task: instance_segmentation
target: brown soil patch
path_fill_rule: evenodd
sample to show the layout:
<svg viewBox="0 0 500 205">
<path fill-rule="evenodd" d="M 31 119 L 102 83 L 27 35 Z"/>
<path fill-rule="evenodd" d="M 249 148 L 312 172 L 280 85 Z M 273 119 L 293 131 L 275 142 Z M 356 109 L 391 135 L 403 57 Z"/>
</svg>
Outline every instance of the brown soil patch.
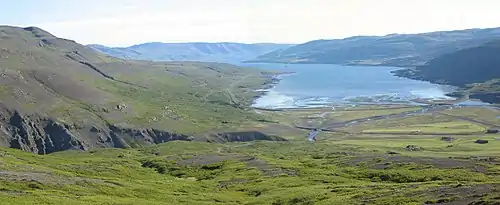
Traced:
<svg viewBox="0 0 500 205">
<path fill-rule="evenodd" d="M 366 155 L 364 156 L 357 156 L 350 159 L 349 162 L 350 165 L 357 165 L 363 162 L 367 163 L 376 169 L 384 169 L 395 163 L 411 163 L 423 165 L 429 165 L 438 168 L 448 169 L 459 168 L 464 168 L 468 169 L 472 171 L 488 174 L 487 166 L 480 164 L 479 161 L 473 160 L 467 160 L 448 158 L 440 158 L 422 157 L 400 156 L 376 155 Z"/>
<path fill-rule="evenodd" d="M 498 194 L 498 190 L 500 189 L 500 184 L 481 184 L 469 186 L 459 184 L 452 186 L 443 186 L 429 189 L 415 193 L 414 193 L 409 196 L 424 196 L 431 199 L 424 204 L 456 205 L 460 205 L 481 204 L 482 198 L 489 194 Z"/>
<path fill-rule="evenodd" d="M 45 173 L 27 172 L 5 171 L 0 171 L 0 180 L 9 181 L 37 182 L 43 184 L 58 185 L 75 184 L 79 182 L 86 182 L 101 183 L 105 183 L 102 181 L 97 179 L 93 179 L 77 177 L 67 177 L 49 174 Z"/>
<path fill-rule="evenodd" d="M 195 156 L 191 158 L 177 161 L 177 164 L 182 166 L 195 165 L 205 165 L 217 163 L 225 161 L 233 160 L 240 161 L 246 161 L 251 159 L 253 157 L 236 154 L 225 154 L 215 155 L 211 154 L 213 155 L 207 155 Z"/>
<path fill-rule="evenodd" d="M 248 161 L 247 163 L 247 167 L 255 167 L 259 169 L 264 175 L 269 176 L 277 176 L 285 174 L 286 175 L 291 176 L 295 176 L 299 175 L 297 170 L 278 168 L 280 167 L 275 167 L 266 163 L 267 162 L 261 159 L 257 159 L 253 159 Z"/>
<path fill-rule="evenodd" d="M 298 171 L 290 169 L 285 169 L 277 167 L 270 165 L 264 160 L 255 158 L 256 157 L 236 154 L 223 154 L 215 155 L 210 155 L 195 156 L 191 158 L 177 161 L 177 164 L 183 166 L 195 166 L 212 164 L 232 160 L 242 162 L 247 162 L 247 168 L 256 168 L 261 171 L 264 175 L 269 176 L 278 176 L 284 174 L 290 176 L 296 176 L 298 173 Z"/>
</svg>

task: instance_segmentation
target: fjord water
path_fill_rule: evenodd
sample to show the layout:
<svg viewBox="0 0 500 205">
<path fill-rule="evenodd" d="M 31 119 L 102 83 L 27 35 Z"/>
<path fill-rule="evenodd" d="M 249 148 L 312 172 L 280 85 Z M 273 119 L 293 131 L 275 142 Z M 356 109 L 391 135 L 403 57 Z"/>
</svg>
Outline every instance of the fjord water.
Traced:
<svg viewBox="0 0 500 205">
<path fill-rule="evenodd" d="M 348 66 L 328 64 L 271 64 L 258 63 L 254 64 L 244 64 L 244 66 L 260 68 L 271 70 L 289 72 L 293 73 L 279 76 L 280 82 L 270 89 L 266 90 L 266 94 L 255 100 L 254 107 L 263 108 L 282 108 L 315 107 L 323 106 L 332 104 L 381 103 L 411 103 L 415 99 L 450 99 L 445 94 L 452 91 L 453 88 L 394 76 L 390 72 L 401 68 L 389 67 L 359 66 Z"/>
</svg>

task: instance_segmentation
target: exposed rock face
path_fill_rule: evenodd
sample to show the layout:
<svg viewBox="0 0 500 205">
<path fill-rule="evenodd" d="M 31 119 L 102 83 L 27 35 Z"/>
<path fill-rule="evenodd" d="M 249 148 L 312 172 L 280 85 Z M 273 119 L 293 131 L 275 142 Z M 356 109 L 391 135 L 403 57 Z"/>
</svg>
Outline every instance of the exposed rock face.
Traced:
<svg viewBox="0 0 500 205">
<path fill-rule="evenodd" d="M 20 149 L 36 153 L 43 154 L 49 153 L 61 150 L 73 149 L 73 148 L 85 150 L 85 147 L 82 142 L 77 139 L 65 126 L 58 123 L 51 119 L 44 119 L 37 116 L 27 117 L 23 117 L 16 110 L 8 120 L 8 125 L 2 125 L 3 133 L 10 134 L 10 140 L 6 138 L 11 147 Z"/>
<path fill-rule="evenodd" d="M 274 136 L 270 136 L 260 132 L 256 131 L 244 131 L 240 132 L 232 132 L 220 133 L 216 134 L 216 137 L 217 141 L 222 142 L 239 142 L 256 141 L 260 140 L 267 141 L 288 141 L 285 139 L 280 137 Z"/>
<path fill-rule="evenodd" d="M 167 142 L 177 140 L 189 141 L 193 140 L 189 136 L 181 134 L 173 133 L 159 130 L 155 129 L 140 129 L 122 128 L 111 125 L 110 127 L 109 125 L 111 137 L 118 139 L 122 138 L 131 140 L 137 142 L 143 141 L 147 144 L 155 144 Z"/>
<path fill-rule="evenodd" d="M 53 119 L 38 115 L 24 115 L 16 111 L 11 111 L 4 109 L 0 111 L 0 145 L 40 154 L 47 154 L 58 151 L 73 149 L 82 150 L 86 150 L 90 148 L 100 148 L 109 147 L 122 148 L 133 147 L 156 144 L 176 140 L 194 140 L 190 136 L 153 129 L 142 129 L 122 128 L 112 125 L 102 125 L 70 124 L 60 123 Z"/>
<path fill-rule="evenodd" d="M 114 125 L 96 124 L 76 123 L 70 124 L 59 122 L 55 119 L 36 114 L 23 114 L 17 111 L 12 111 L 5 108 L 0 108 L 0 146 L 15 148 L 30 152 L 41 154 L 47 154 L 59 151 L 74 149 L 79 150 L 87 150 L 93 148 L 104 148 L 108 147 L 119 148 L 139 147 L 167 142 L 177 140 L 190 141 L 231 142 L 239 141 L 243 142 L 260 140 L 273 141 L 288 141 L 280 137 L 267 135 L 256 131 L 236 132 L 218 133 L 208 137 L 197 137 L 149 128 L 142 129 L 130 128 L 125 128 Z"/>
</svg>

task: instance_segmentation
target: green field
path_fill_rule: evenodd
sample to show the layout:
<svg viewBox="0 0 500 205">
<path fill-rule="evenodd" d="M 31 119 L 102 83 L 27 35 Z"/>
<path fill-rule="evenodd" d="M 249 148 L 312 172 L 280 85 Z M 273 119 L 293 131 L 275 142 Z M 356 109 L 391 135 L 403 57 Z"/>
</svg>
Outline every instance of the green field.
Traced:
<svg viewBox="0 0 500 205">
<path fill-rule="evenodd" d="M 317 143 L 306 142 L 306 132 L 288 125 L 287 116 L 308 117 L 326 111 L 317 109 L 280 112 L 260 111 L 262 117 L 270 120 L 257 123 L 250 122 L 232 130 L 258 130 L 287 138 L 289 142 L 257 141 L 219 144 L 213 143 L 176 141 L 139 149 L 97 149 L 85 152 L 79 151 L 66 151 L 45 155 L 36 155 L 12 149 L 1 149 L 0 154 L 0 199 L 3 204 L 434 204 L 438 203 L 461 204 L 479 203 L 484 204 L 494 204 L 500 201 L 500 135 L 459 135 L 485 131 L 483 126 L 451 117 L 431 113 L 394 119 L 386 119 L 367 122 L 356 126 L 366 132 L 380 132 L 376 134 L 347 134 L 327 132 L 320 133 Z M 391 111 L 382 111 L 374 115 L 374 110 L 347 111 L 362 117 L 393 113 L 399 109 Z M 434 132 L 450 132 L 449 135 L 437 136 L 424 134 Z M 476 139 L 489 140 L 488 144 L 475 144 Z M 422 131 L 421 135 L 410 135 L 416 128 Z M 388 135 L 383 132 L 402 132 L 396 135 Z M 447 136 L 452 140 L 442 140 Z M 398 122 L 400 127 L 393 127 Z"/>
<path fill-rule="evenodd" d="M 453 116 L 462 117 L 466 117 L 471 118 L 475 120 L 489 124 L 496 125 L 500 125 L 500 110 L 494 109 L 477 108 L 473 107 L 468 107 L 470 108 L 465 108 L 449 110 L 442 112 L 444 113 Z"/>
<path fill-rule="evenodd" d="M 500 187 L 499 166 L 470 156 L 498 156 L 497 143 L 486 145 L 474 145 L 468 140 L 459 141 L 457 146 L 445 151 L 445 142 L 435 146 L 436 140 L 399 140 L 384 144 L 382 138 L 367 140 L 349 140 L 333 142 L 327 141 L 315 144 L 298 142 L 294 143 L 261 142 L 218 144 L 183 142 L 174 142 L 139 150 L 104 149 L 85 152 L 66 151 L 44 156 L 34 155 L 15 150 L 2 150 L 0 198 L 4 204 L 166 204 L 232 204 L 410 204 L 420 204 L 424 202 L 443 200 L 494 200 L 500 196 L 498 191 Z M 425 146 L 426 150 L 421 153 L 403 153 L 392 156 L 385 154 L 385 150 L 399 150 L 408 143 Z M 473 196 L 472 191 L 477 189 L 484 194 Z"/>
<path fill-rule="evenodd" d="M 379 134 L 388 133 L 447 133 L 453 134 L 474 133 L 483 133 L 487 130 L 485 127 L 475 124 L 463 121 L 455 121 L 451 122 L 430 123 L 426 124 L 414 124 L 405 126 L 390 128 L 383 128 L 363 130 L 364 133 L 381 133 Z"/>
<path fill-rule="evenodd" d="M 268 116 L 277 122 L 293 126 L 298 125 L 307 124 L 307 121 L 312 121 L 318 126 L 326 126 L 330 123 L 344 122 L 357 119 L 377 116 L 395 114 L 419 110 L 419 107 L 382 106 L 377 107 L 371 106 L 342 107 L 338 106 L 333 111 L 332 108 L 323 108 L 301 109 L 292 109 L 281 111 L 258 111 L 265 116 Z"/>
</svg>

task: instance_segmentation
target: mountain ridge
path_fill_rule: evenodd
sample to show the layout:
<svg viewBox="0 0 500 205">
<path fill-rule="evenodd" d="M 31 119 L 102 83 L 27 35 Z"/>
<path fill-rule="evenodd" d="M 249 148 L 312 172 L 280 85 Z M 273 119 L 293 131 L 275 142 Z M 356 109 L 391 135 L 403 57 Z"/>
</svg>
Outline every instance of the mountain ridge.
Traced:
<svg viewBox="0 0 500 205">
<path fill-rule="evenodd" d="M 424 65 L 412 68 L 395 71 L 395 75 L 412 79 L 428 81 L 434 83 L 458 86 L 461 90 L 454 94 L 465 95 L 491 103 L 500 103 L 500 43 L 499 39 L 474 47 L 463 49 L 459 51 L 442 55 L 429 61 Z"/>
<path fill-rule="evenodd" d="M 446 53 L 451 53 L 466 48 L 477 46 L 488 42 L 496 38 L 500 38 L 500 28 L 489 28 L 485 29 L 470 29 L 450 31 L 438 31 L 426 33 L 410 34 L 391 34 L 383 36 L 355 36 L 342 39 L 322 40 L 316 40 L 294 46 L 283 50 L 271 52 L 260 56 L 248 62 L 295 63 L 315 63 L 338 64 L 363 65 L 382 65 L 406 67 L 411 66 L 422 65 L 427 61 Z"/>
<path fill-rule="evenodd" d="M 159 61 L 174 61 L 178 60 L 193 61 L 223 62 L 236 63 L 254 58 L 262 54 L 292 46 L 292 44 L 258 43 L 250 44 L 226 42 L 211 43 L 199 42 L 175 43 L 149 42 L 125 47 L 108 47 L 96 44 L 86 45 L 98 51 L 118 58 Z"/>
</svg>

